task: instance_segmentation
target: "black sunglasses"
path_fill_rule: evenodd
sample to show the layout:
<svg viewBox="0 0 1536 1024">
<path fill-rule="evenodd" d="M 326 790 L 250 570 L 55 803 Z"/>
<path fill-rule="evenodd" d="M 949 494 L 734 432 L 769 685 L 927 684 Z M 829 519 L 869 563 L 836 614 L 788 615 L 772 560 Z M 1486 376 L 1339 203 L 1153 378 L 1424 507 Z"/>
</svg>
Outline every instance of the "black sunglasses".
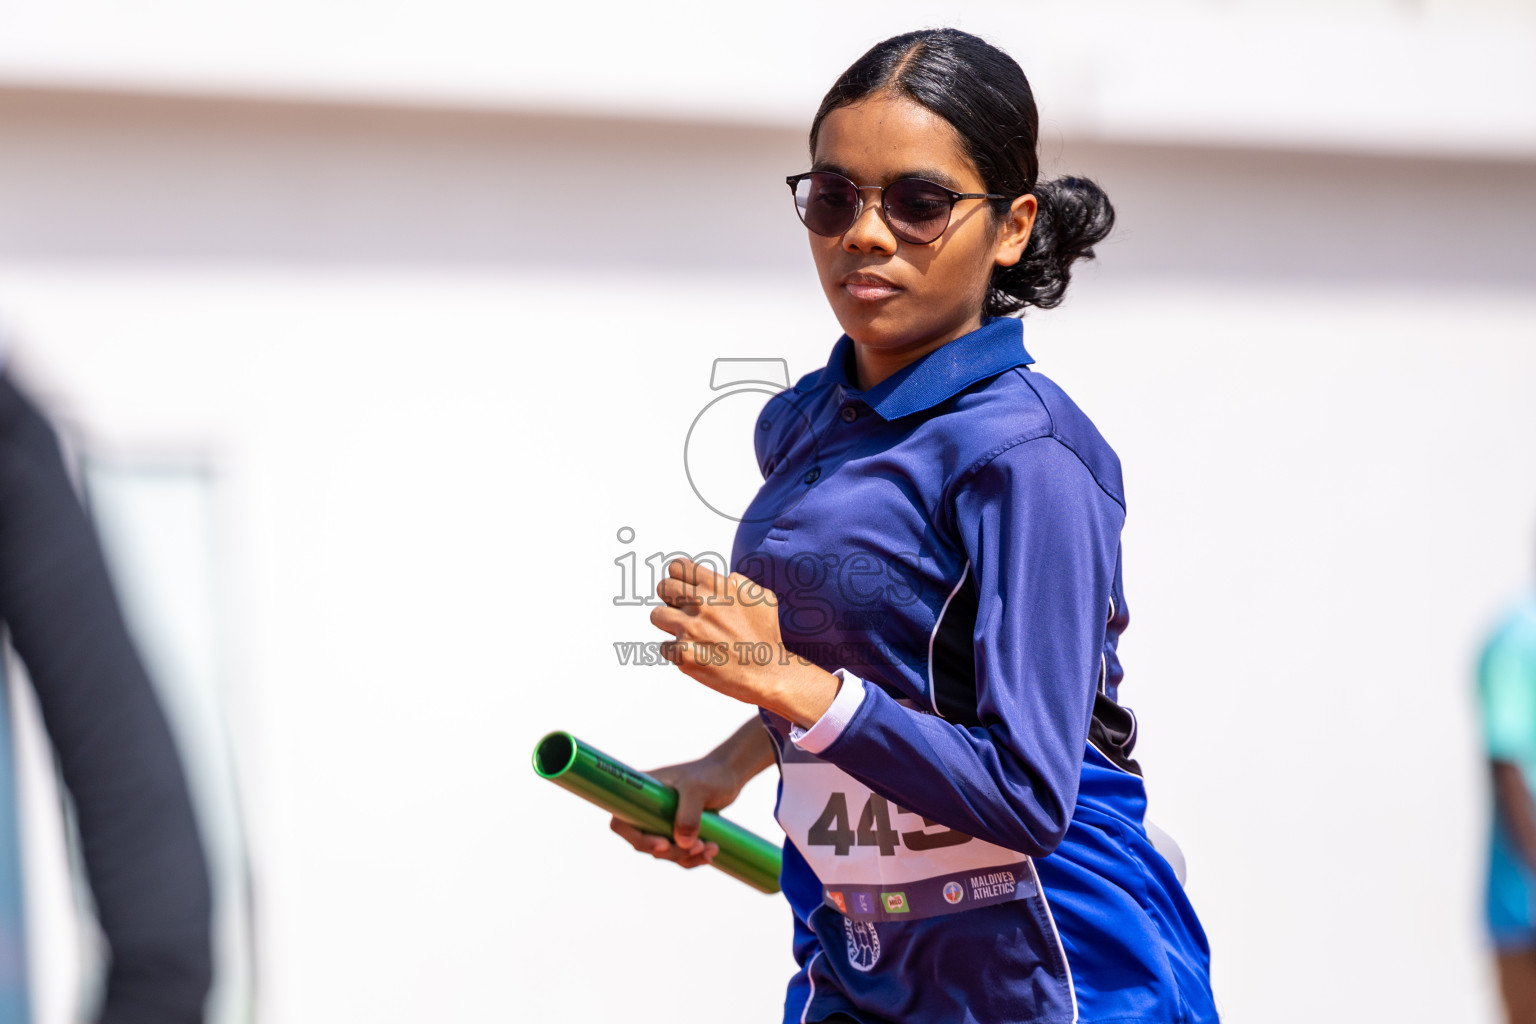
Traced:
<svg viewBox="0 0 1536 1024">
<path fill-rule="evenodd" d="M 893 234 L 902 241 L 918 245 L 930 243 L 940 237 L 949 226 L 953 204 L 965 199 L 1005 199 L 1005 195 L 986 193 L 960 193 L 928 180 L 914 177 L 899 179 L 885 186 L 859 186 L 841 174 L 825 171 L 813 171 L 787 177 L 799 217 L 811 232 L 828 237 L 840 236 L 854 224 L 864 208 L 863 190 L 874 189 L 881 193 L 881 210 Z"/>
</svg>

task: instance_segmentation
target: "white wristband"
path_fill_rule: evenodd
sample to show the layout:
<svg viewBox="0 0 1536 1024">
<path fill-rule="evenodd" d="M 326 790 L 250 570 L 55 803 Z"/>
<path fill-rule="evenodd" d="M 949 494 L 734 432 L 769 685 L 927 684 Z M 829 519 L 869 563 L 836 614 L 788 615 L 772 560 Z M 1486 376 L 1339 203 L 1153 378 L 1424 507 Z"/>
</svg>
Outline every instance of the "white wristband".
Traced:
<svg viewBox="0 0 1536 1024">
<path fill-rule="evenodd" d="M 834 742 L 842 733 L 854 716 L 862 702 L 865 691 L 864 680 L 840 667 L 832 671 L 842 682 L 832 703 L 819 719 L 808 729 L 804 729 L 792 723 L 788 737 L 800 748 L 812 754 L 819 754 Z"/>
</svg>

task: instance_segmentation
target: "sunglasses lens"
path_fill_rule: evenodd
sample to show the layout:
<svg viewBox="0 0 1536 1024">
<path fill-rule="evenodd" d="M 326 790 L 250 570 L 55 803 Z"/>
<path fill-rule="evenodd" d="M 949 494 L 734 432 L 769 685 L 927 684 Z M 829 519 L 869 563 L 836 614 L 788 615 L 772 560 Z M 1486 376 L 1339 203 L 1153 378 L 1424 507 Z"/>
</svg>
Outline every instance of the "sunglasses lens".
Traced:
<svg viewBox="0 0 1536 1024">
<path fill-rule="evenodd" d="M 893 232 L 906 241 L 916 244 L 925 244 L 939 238 L 948 225 L 952 203 L 949 193 L 933 183 L 909 178 L 892 183 L 884 192 L 884 205 L 887 217 Z"/>
<path fill-rule="evenodd" d="M 852 182 L 837 174 L 817 172 L 799 180 L 795 187 L 795 201 L 800 218 L 809 230 L 822 236 L 839 236 L 852 225 L 858 203 L 858 193 Z"/>
</svg>

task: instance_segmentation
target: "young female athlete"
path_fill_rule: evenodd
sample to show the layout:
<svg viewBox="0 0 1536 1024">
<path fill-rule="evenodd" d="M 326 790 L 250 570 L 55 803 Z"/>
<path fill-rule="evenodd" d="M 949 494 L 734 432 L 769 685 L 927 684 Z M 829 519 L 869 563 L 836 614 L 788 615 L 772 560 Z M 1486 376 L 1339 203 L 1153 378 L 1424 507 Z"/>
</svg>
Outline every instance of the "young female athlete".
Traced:
<svg viewBox="0 0 1536 1024">
<path fill-rule="evenodd" d="M 761 710 L 706 758 L 655 772 L 682 797 L 671 839 L 612 824 L 635 848 L 692 868 L 717 852 L 696 835 L 701 810 L 728 806 L 748 779 L 777 760 L 781 772 L 777 817 L 787 832 L 781 884 L 794 912 L 796 973 L 786 996 L 785 1021 L 1196 1024 L 1217 1020 L 1208 983 L 1208 944 L 1171 866 L 1148 839 L 1133 716 L 1118 705 L 1117 639 L 1127 624 L 1118 543 L 1125 513 L 1118 458 L 1086 417 L 1052 381 L 1030 370 L 1016 311 L 1059 303 L 1072 265 L 1108 233 L 1114 214 L 1102 190 L 1082 178 L 1038 182 L 1037 110 L 1019 65 L 976 37 L 947 28 L 896 36 L 865 53 L 831 88 L 810 126 L 811 171 L 788 178 L 826 296 L 844 330 L 825 366 L 767 402 L 754 436 L 764 483 L 740 524 L 727 577 L 683 558 L 671 563 L 651 621 L 674 637 L 665 654 L 693 679 Z"/>
</svg>

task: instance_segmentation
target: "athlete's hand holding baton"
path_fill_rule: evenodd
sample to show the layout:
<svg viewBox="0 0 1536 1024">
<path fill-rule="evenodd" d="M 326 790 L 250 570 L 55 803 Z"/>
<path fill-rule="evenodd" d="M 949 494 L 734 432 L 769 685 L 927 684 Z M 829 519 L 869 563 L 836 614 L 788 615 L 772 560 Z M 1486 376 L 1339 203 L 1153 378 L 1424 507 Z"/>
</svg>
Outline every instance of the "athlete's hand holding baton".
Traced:
<svg viewBox="0 0 1536 1024">
<path fill-rule="evenodd" d="M 610 828 L 625 839 L 638 851 L 691 868 L 711 863 L 719 850 L 715 843 L 703 841 L 698 834 L 702 811 L 724 809 L 735 800 L 746 782 L 774 763 L 772 742 L 758 719 L 747 722 L 715 750 L 699 760 L 657 769 L 647 773 L 678 791 L 679 800 L 671 839 L 644 831 L 616 816 L 611 819 Z"/>
</svg>

